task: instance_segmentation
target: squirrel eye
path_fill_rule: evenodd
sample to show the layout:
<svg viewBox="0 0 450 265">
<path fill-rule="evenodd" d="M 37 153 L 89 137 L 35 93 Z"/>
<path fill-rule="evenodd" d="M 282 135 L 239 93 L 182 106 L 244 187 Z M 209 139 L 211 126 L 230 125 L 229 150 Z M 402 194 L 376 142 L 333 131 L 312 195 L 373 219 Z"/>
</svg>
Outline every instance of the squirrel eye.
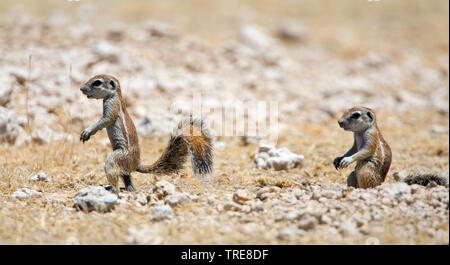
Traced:
<svg viewBox="0 0 450 265">
<path fill-rule="evenodd" d="M 115 90 L 116 88 L 115 82 L 111 80 L 110 83 L 109 81 L 112 90 Z"/>
<path fill-rule="evenodd" d="M 98 87 L 102 85 L 102 81 L 100 80 L 95 80 L 92 84 L 93 86 Z"/>
<path fill-rule="evenodd" d="M 360 113 L 353 113 L 350 118 L 355 119 L 359 118 L 361 116 Z"/>
</svg>

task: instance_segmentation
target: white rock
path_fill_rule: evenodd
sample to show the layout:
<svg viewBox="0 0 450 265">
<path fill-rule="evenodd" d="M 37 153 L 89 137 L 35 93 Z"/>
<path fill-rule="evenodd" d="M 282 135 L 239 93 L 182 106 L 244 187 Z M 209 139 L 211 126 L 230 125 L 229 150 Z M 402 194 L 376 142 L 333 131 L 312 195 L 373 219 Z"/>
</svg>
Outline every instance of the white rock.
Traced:
<svg viewBox="0 0 450 265">
<path fill-rule="evenodd" d="M 280 37 L 286 40 L 294 41 L 298 41 L 300 42 L 305 40 L 306 38 L 307 32 L 306 28 L 303 24 L 293 21 L 285 21 L 279 26 L 278 33 Z"/>
<path fill-rule="evenodd" d="M 37 98 L 36 99 L 36 105 L 40 106 L 47 110 L 49 112 L 53 112 L 58 108 L 63 106 L 64 102 L 61 95 L 56 95 L 54 96 L 41 96 Z"/>
<path fill-rule="evenodd" d="M 308 230 L 312 229 L 318 224 L 318 220 L 314 216 L 308 215 L 303 215 L 297 224 L 297 227 L 304 230 Z"/>
<path fill-rule="evenodd" d="M 232 202 L 228 202 L 223 205 L 223 210 L 226 211 L 239 211 L 241 210 L 241 206 L 239 204 Z"/>
<path fill-rule="evenodd" d="M 152 214 L 150 218 L 153 221 L 160 221 L 166 219 L 172 219 L 174 214 L 172 208 L 168 205 L 162 205 L 158 206 L 154 206 L 152 209 Z"/>
<path fill-rule="evenodd" d="M 191 202 L 191 197 L 189 193 L 184 192 L 182 193 L 177 193 L 167 196 L 165 200 L 165 203 L 169 204 L 171 206 L 175 206 Z"/>
<path fill-rule="evenodd" d="M 392 201 L 396 200 L 400 197 L 404 195 L 410 195 L 411 193 L 411 187 L 407 184 L 403 182 L 396 182 L 398 183 L 385 184 L 381 185 L 379 189 L 380 189 L 380 195 L 387 198 Z"/>
<path fill-rule="evenodd" d="M 441 126 L 435 125 L 433 125 L 429 127 L 430 132 L 436 134 L 447 134 L 449 133 L 449 129 L 450 128 Z"/>
<path fill-rule="evenodd" d="M 233 195 L 233 201 L 240 204 L 244 204 L 248 201 L 252 199 L 252 197 L 250 193 L 248 191 L 240 189 L 241 190 L 237 190 Z"/>
<path fill-rule="evenodd" d="M 345 236 L 355 236 L 359 234 L 359 230 L 357 228 L 356 223 L 350 220 L 345 220 L 345 221 L 341 223 L 339 228 L 339 232 Z"/>
<path fill-rule="evenodd" d="M 395 171 L 397 172 L 393 172 L 393 176 L 395 180 L 399 182 L 399 181 L 403 181 L 407 178 L 407 174 L 405 172 L 401 171 Z"/>
<path fill-rule="evenodd" d="M 178 34 L 175 28 L 171 25 L 161 21 L 146 21 L 143 26 L 144 28 L 151 36 L 156 37 L 166 37 L 173 38 L 177 36 Z"/>
<path fill-rule="evenodd" d="M 12 93 L 13 91 L 13 87 L 11 83 L 6 80 L 3 80 L 3 78 L 0 78 L 0 106 L 5 107 L 11 100 Z"/>
<path fill-rule="evenodd" d="M 214 148 L 217 149 L 222 149 L 226 147 L 226 143 L 221 141 L 216 142 L 214 144 Z"/>
<path fill-rule="evenodd" d="M 120 49 L 116 47 L 105 41 L 100 41 L 93 47 L 92 52 L 99 59 L 108 61 L 112 63 L 116 63 L 119 62 L 120 56 Z"/>
<path fill-rule="evenodd" d="M 304 160 L 304 156 L 295 154 L 291 152 L 286 148 L 277 149 L 271 146 L 263 145 L 260 146 L 258 154 L 255 155 L 254 160 L 256 164 L 258 169 L 284 170 L 291 169 L 300 166 L 302 161 Z"/>
<path fill-rule="evenodd" d="M 240 30 L 240 36 L 242 43 L 252 48 L 259 50 L 264 50 L 268 48 L 274 44 L 274 40 L 269 36 L 268 36 L 262 28 L 258 26 L 254 25 L 244 25 Z"/>
<path fill-rule="evenodd" d="M 39 197 L 43 194 L 40 192 L 36 192 L 38 191 L 31 190 L 27 188 L 22 188 L 17 190 L 16 190 L 12 195 L 13 198 L 22 200 L 24 199 L 28 199 L 34 197 Z"/>
<path fill-rule="evenodd" d="M 136 200 L 139 204 L 144 205 L 146 205 L 150 200 L 150 196 L 148 196 L 144 193 L 141 192 L 136 195 Z"/>
<path fill-rule="evenodd" d="M 11 76 L 15 78 L 16 82 L 21 85 L 23 85 L 28 81 L 35 81 L 38 79 L 39 75 L 39 73 L 35 72 L 28 72 L 26 69 L 12 66 L 11 66 L 7 68 L 7 71 Z"/>
<path fill-rule="evenodd" d="M 114 207 L 118 200 L 118 197 L 114 194 L 108 191 L 104 187 L 98 186 L 91 186 L 84 188 L 76 193 L 74 197 L 75 203 L 74 207 L 78 210 L 82 210 L 87 212 L 95 210 L 101 212 L 106 212 L 111 211 Z"/>
<path fill-rule="evenodd" d="M 260 142 L 261 138 L 260 136 L 250 136 L 244 135 L 246 136 L 242 136 L 241 139 L 244 146 L 251 144 L 255 144 Z"/>
<path fill-rule="evenodd" d="M 170 135 L 174 128 L 176 124 L 173 116 L 170 116 L 170 114 L 166 114 L 164 115 L 149 115 L 139 120 L 138 120 L 137 124 L 136 129 L 139 135 L 141 135 L 145 137 L 149 137 L 157 135 L 158 136 L 165 136 Z"/>
<path fill-rule="evenodd" d="M 264 206 L 263 202 L 262 202 L 258 200 L 258 201 L 253 202 L 252 206 L 252 210 L 259 211 L 264 211 Z"/>
<path fill-rule="evenodd" d="M 281 240 L 288 240 L 288 239 L 297 237 L 301 235 L 303 235 L 306 233 L 302 230 L 293 225 L 290 226 L 281 228 L 281 230 L 277 233 L 276 237 Z"/>
<path fill-rule="evenodd" d="M 24 130 L 20 127 L 18 118 L 14 112 L 6 109 L 0 106 L 0 143 L 2 142 L 6 142 L 10 144 L 15 144 L 17 139 L 21 134 L 25 134 Z"/>
<path fill-rule="evenodd" d="M 125 237 L 124 240 L 126 244 L 154 244 L 158 245 L 163 243 L 163 237 L 159 234 L 157 229 L 154 227 L 150 227 L 152 226 L 145 225 L 145 226 L 140 228 L 134 227 L 129 228 Z"/>
<path fill-rule="evenodd" d="M 122 24 L 115 22 L 117 23 L 112 23 L 109 27 L 107 31 L 107 35 L 108 39 L 115 41 L 118 41 L 123 39 L 125 34 L 124 33 L 126 30 L 125 26 Z"/>
<path fill-rule="evenodd" d="M 49 128 L 47 127 L 43 127 L 43 128 L 31 131 L 31 138 L 34 143 L 41 144 L 41 145 L 45 144 L 49 144 L 51 141 L 56 140 L 62 139 L 64 136 L 63 134 L 56 133 Z"/>
<path fill-rule="evenodd" d="M 168 195 L 172 195 L 176 193 L 176 189 L 174 185 L 169 182 L 165 180 L 157 181 L 153 189 L 153 193 L 157 196 L 158 199 L 161 199 L 167 197 Z"/>
<path fill-rule="evenodd" d="M 30 181 L 43 181 L 48 182 L 49 180 L 44 172 L 41 172 L 37 174 L 32 176 L 30 179 Z"/>
<path fill-rule="evenodd" d="M 447 87 L 440 87 L 430 94 L 430 105 L 435 108 L 442 113 L 446 114 L 449 113 L 449 88 Z"/>
</svg>

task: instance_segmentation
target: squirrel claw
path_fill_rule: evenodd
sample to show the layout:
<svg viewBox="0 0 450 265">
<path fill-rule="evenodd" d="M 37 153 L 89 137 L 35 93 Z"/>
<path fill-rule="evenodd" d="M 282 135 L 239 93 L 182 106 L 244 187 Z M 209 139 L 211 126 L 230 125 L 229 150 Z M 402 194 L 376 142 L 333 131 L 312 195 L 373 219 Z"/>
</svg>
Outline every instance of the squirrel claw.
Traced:
<svg viewBox="0 0 450 265">
<path fill-rule="evenodd" d="M 81 133 L 80 140 L 81 141 L 84 143 L 84 142 L 89 140 L 90 136 L 90 133 L 87 129 L 85 130 Z"/>
<path fill-rule="evenodd" d="M 337 170 L 341 169 L 340 168 L 340 163 L 342 159 L 342 157 L 338 157 L 336 158 L 335 158 L 333 162 L 334 166 L 336 169 Z"/>
</svg>

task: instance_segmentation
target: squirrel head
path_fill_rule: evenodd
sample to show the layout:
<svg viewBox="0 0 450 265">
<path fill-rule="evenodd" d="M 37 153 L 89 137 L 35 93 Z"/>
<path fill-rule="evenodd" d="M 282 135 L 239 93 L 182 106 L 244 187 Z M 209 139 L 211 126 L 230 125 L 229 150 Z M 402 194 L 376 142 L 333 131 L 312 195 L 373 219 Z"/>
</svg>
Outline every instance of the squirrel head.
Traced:
<svg viewBox="0 0 450 265">
<path fill-rule="evenodd" d="M 352 107 L 344 112 L 340 119 L 338 120 L 339 126 L 345 130 L 354 132 L 361 133 L 372 127 L 374 125 L 376 125 L 376 118 L 375 113 L 372 109 L 365 107 Z"/>
<path fill-rule="evenodd" d="M 100 99 L 104 99 L 112 96 L 117 95 L 121 96 L 121 93 L 119 81 L 114 77 L 110 75 L 103 74 L 101 75 L 97 75 L 91 78 L 81 86 L 80 90 L 89 98 Z"/>
</svg>

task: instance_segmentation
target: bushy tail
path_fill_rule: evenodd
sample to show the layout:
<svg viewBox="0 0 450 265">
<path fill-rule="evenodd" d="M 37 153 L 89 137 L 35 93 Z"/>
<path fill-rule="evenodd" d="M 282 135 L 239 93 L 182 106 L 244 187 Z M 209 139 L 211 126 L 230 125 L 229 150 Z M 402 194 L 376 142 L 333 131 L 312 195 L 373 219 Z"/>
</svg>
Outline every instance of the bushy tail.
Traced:
<svg viewBox="0 0 450 265">
<path fill-rule="evenodd" d="M 194 173 L 204 175 L 209 174 L 213 172 L 213 154 L 212 139 L 202 120 L 196 120 L 191 118 L 180 122 L 172 135 L 168 145 L 159 159 L 151 165 L 147 166 L 141 165 L 135 170 L 142 173 L 152 173 L 163 174 L 176 172 L 183 168 L 183 166 L 189 154 L 191 155 L 192 166 Z"/>
<path fill-rule="evenodd" d="M 448 182 L 448 175 L 444 175 L 429 173 L 419 173 L 407 175 L 403 172 L 394 172 L 393 176 L 394 176 L 395 180 L 398 181 L 404 182 L 410 185 L 415 184 L 426 186 L 431 183 L 433 182 L 437 184 L 438 185 L 446 185 Z"/>
</svg>

